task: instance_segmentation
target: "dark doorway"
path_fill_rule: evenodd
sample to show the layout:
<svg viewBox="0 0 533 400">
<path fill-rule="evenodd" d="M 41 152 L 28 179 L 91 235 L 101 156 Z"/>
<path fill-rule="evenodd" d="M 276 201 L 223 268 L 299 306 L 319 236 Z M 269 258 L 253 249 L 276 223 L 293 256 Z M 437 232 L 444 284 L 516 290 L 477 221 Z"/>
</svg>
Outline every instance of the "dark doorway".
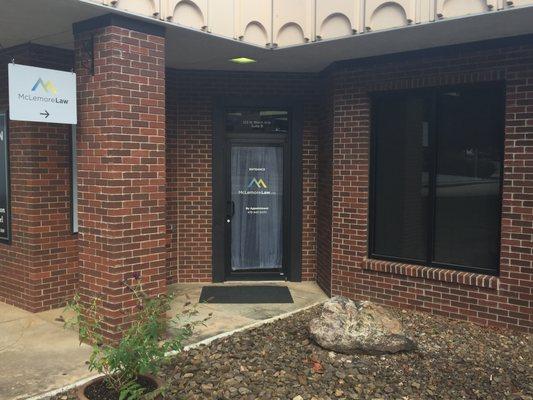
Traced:
<svg viewBox="0 0 533 400">
<path fill-rule="evenodd" d="M 301 246 L 301 130 L 298 121 L 299 112 L 292 104 L 270 105 L 262 103 L 252 106 L 235 105 L 224 102 L 215 112 L 216 131 L 214 136 L 213 167 L 213 281 L 236 280 L 275 280 L 284 279 L 296 281 L 300 280 Z"/>
</svg>

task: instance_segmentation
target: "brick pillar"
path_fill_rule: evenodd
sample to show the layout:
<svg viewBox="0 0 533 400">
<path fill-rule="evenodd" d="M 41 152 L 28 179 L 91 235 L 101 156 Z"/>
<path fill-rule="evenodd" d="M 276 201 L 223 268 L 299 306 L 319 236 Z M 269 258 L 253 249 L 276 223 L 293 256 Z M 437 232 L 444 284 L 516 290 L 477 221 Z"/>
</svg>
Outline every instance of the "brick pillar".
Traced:
<svg viewBox="0 0 533 400">
<path fill-rule="evenodd" d="M 165 261 L 166 257 L 165 210 L 165 41 L 163 28 L 113 15 L 106 15 L 75 24 L 74 30 L 76 41 L 75 60 L 78 77 L 79 120 L 78 139 L 79 239 L 80 287 L 81 298 L 87 300 L 96 296 L 102 299 L 102 311 L 104 318 L 104 334 L 109 340 L 117 339 L 135 311 L 135 302 L 131 292 L 123 282 L 132 280 L 134 275 L 140 274 L 145 290 L 151 295 L 166 293 Z M 91 71 L 91 55 L 85 50 L 94 44 L 94 71 Z"/>
</svg>

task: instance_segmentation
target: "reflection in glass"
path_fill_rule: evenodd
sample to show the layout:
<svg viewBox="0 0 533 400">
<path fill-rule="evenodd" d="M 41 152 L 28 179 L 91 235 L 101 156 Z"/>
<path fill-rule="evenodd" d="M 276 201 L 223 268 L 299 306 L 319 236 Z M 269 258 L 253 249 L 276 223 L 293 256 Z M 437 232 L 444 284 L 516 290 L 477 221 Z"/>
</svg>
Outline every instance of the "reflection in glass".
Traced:
<svg viewBox="0 0 533 400">
<path fill-rule="evenodd" d="M 459 90 L 447 88 L 379 95 L 373 103 L 373 169 L 372 240 L 371 255 L 406 262 L 416 262 L 438 267 L 466 269 L 492 274 L 498 271 L 501 209 L 501 178 L 503 151 L 503 88 L 495 85 L 463 87 Z"/>
<path fill-rule="evenodd" d="M 501 95 L 499 91 L 483 89 L 471 90 L 445 92 L 440 95 L 438 101 L 439 118 L 438 123 L 438 149 L 437 160 L 434 258 L 436 262 L 485 268 L 496 268 L 498 262 L 500 210 L 500 175 L 502 158 L 501 149 Z"/>
<path fill-rule="evenodd" d="M 376 135 L 375 139 L 376 157 L 375 167 L 374 234 L 374 253 L 379 255 L 414 260 L 426 260 L 427 246 L 427 200 L 429 192 L 428 185 L 428 127 L 429 111 L 427 103 L 423 97 L 392 97 L 378 101 L 376 105 Z"/>
</svg>

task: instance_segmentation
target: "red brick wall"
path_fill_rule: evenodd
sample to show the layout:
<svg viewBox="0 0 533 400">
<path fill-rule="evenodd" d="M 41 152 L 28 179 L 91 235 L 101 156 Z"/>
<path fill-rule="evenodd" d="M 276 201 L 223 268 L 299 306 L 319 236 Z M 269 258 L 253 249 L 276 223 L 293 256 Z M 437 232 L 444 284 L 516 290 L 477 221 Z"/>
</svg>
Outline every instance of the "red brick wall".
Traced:
<svg viewBox="0 0 533 400">
<path fill-rule="evenodd" d="M 334 111 L 333 106 L 334 80 L 326 78 L 322 83 L 323 87 L 323 106 L 321 114 L 319 142 L 318 166 L 317 203 L 317 238 L 317 283 L 327 294 L 331 294 L 331 263 L 332 203 L 333 143 L 333 115 Z"/>
<path fill-rule="evenodd" d="M 9 125 L 10 157 L 12 236 L 11 244 L 0 244 L 0 300 L 34 312 L 41 311 L 61 306 L 75 292 L 78 276 L 78 267 L 76 235 L 71 234 L 70 129 L 67 125 L 11 121 Z M 13 56 L 17 63 L 41 67 L 68 70 L 72 69 L 72 52 L 38 45 L 23 45 L 0 52 L 0 110 L 7 110 L 7 66 Z"/>
<path fill-rule="evenodd" d="M 302 279 L 313 280 L 316 274 L 316 208 L 318 125 L 320 109 L 319 85 L 315 75 L 226 72 L 196 72 L 169 70 L 167 74 L 167 101 L 169 112 L 177 112 L 177 117 L 168 116 L 167 121 L 171 126 L 167 126 L 167 165 L 168 181 L 167 192 L 169 224 L 177 226 L 177 232 L 172 234 L 167 265 L 171 281 L 190 282 L 209 282 L 212 277 L 212 251 L 211 247 L 212 195 L 211 187 L 212 169 L 213 101 L 216 96 L 258 96 L 301 96 L 304 100 L 303 188 Z M 177 120 L 177 131 L 172 127 Z"/>
<path fill-rule="evenodd" d="M 101 299 L 104 318 L 104 334 L 111 339 L 116 338 L 135 310 L 136 303 L 131 291 L 123 282 L 133 283 L 134 275 L 140 274 L 144 289 L 150 296 L 166 292 L 166 221 L 165 108 L 165 38 L 116 26 L 107 26 L 76 34 L 76 43 L 79 113 L 78 144 L 80 292 L 85 302 L 94 296 Z M 90 34 L 94 34 L 95 70 L 94 76 L 82 61 L 83 40 L 90 38 Z"/>
<path fill-rule="evenodd" d="M 139 271 L 151 293 L 164 293 L 166 282 L 211 281 L 211 178 L 213 98 L 222 95 L 302 96 L 304 106 L 303 185 L 304 189 L 302 278 L 308 280 L 316 279 L 324 290 L 358 299 L 370 299 L 392 306 L 408 307 L 487 325 L 533 330 L 533 191 L 530 185 L 533 177 L 533 46 L 517 44 L 494 48 L 465 48 L 337 65 L 324 73 L 324 87 L 319 76 L 298 74 L 198 72 L 168 70 L 165 83 L 163 38 L 117 27 L 109 27 L 96 30 L 95 76 L 91 76 L 81 64 L 77 66 L 80 95 L 79 166 L 81 292 L 86 296 L 103 295 L 107 327 L 111 337 L 125 321 L 133 303 L 123 281 Z M 368 178 L 370 123 L 369 92 L 501 80 L 507 84 L 501 267 L 499 278 L 367 259 Z M 75 291 L 78 274 L 77 239 L 70 232 L 70 198 L 69 129 L 63 125 L 12 122 L 10 127 L 12 224 L 13 243 L 0 246 L 0 300 L 34 311 L 60 306 Z M 18 63 L 66 69 L 71 65 L 72 53 L 33 45 L 0 52 L 0 107 L 7 107 L 7 63 L 14 53 Z"/>
<path fill-rule="evenodd" d="M 178 187 L 178 175 L 177 170 L 178 154 L 177 131 L 178 122 L 177 119 L 177 108 L 178 94 L 176 89 L 177 81 L 177 74 L 170 70 L 166 70 L 166 183 L 167 187 L 166 192 L 167 230 L 167 259 L 166 263 L 167 279 L 167 283 L 170 284 L 178 282 L 178 237 L 177 233 L 178 219 L 178 203 L 177 199 Z"/>
<path fill-rule="evenodd" d="M 533 174 L 533 46 L 516 44 L 493 48 L 456 48 L 452 50 L 377 60 L 350 65 L 340 65 L 329 72 L 334 86 L 333 105 L 334 109 L 333 142 L 332 286 L 332 293 L 359 299 L 370 299 L 392 306 L 407 307 L 486 325 L 509 327 L 533 331 L 533 252 L 533 192 L 531 183 Z M 506 80 L 507 89 L 501 262 L 499 278 L 413 266 L 367 260 L 368 169 L 369 165 L 370 105 L 368 93 L 372 91 L 401 89 L 498 80 Z"/>
</svg>

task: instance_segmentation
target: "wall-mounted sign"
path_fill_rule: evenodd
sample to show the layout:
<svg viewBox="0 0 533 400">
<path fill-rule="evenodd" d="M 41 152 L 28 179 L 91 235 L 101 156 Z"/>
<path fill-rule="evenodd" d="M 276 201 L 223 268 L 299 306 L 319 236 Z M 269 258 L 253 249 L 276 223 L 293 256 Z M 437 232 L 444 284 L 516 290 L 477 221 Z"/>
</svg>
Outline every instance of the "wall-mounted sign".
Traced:
<svg viewBox="0 0 533 400">
<path fill-rule="evenodd" d="M 10 225 L 9 202 L 9 192 L 8 169 L 8 153 L 7 120 L 6 114 L 0 112 L 0 242 L 9 242 L 10 238 Z"/>
<path fill-rule="evenodd" d="M 226 114 L 226 133 L 265 133 L 286 134 L 288 131 L 288 111 L 284 110 L 268 110 L 246 109 L 242 109 L 238 110 L 228 110 Z"/>
<path fill-rule="evenodd" d="M 8 70 L 9 76 L 9 108 L 11 120 L 53 123 L 77 124 L 76 89 L 76 73 L 20 65 L 11 63 Z"/>
</svg>

